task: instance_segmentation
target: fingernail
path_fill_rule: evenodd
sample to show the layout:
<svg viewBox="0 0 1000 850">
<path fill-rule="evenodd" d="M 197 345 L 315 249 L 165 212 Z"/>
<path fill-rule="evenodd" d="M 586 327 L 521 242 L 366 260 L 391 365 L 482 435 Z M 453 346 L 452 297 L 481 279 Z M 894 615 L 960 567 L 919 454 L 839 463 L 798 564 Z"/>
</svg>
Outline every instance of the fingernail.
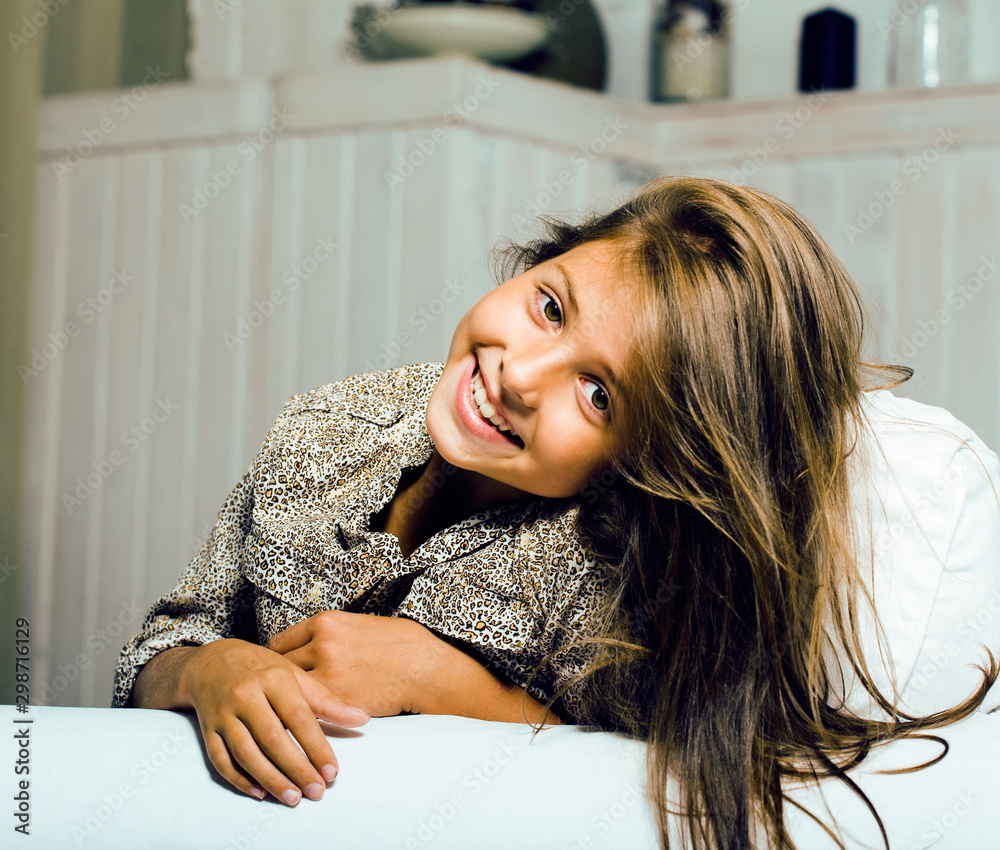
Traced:
<svg viewBox="0 0 1000 850">
<path fill-rule="evenodd" d="M 306 796 L 315 801 L 320 799 L 322 797 L 324 790 L 323 786 L 318 783 L 311 783 L 305 787 L 305 792 Z"/>
<path fill-rule="evenodd" d="M 290 806 L 295 806 L 301 798 L 301 794 L 297 791 L 293 789 L 289 789 L 281 795 L 282 802 Z"/>
<path fill-rule="evenodd" d="M 256 786 L 252 786 L 250 789 L 250 794 L 259 800 L 263 800 L 265 796 L 266 792 L 262 789 Z"/>
<path fill-rule="evenodd" d="M 350 707 L 350 710 L 356 714 L 359 718 L 365 721 L 370 720 L 370 715 L 358 708 L 354 707 Z"/>
<path fill-rule="evenodd" d="M 320 771 L 324 779 L 328 782 L 332 782 L 335 778 L 337 774 L 337 768 L 331 764 L 327 764 L 322 767 Z"/>
</svg>

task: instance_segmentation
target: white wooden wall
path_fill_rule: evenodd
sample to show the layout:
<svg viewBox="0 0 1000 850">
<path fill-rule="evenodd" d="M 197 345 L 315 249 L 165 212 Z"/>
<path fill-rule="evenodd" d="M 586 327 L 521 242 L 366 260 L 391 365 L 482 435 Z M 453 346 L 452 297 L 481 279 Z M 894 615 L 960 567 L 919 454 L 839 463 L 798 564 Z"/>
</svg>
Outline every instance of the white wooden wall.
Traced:
<svg viewBox="0 0 1000 850">
<path fill-rule="evenodd" d="M 30 338 L 46 362 L 30 380 L 28 561 L 38 700 L 64 705 L 107 705 L 117 653 L 153 599 L 172 585 L 207 534 L 217 509 L 248 465 L 286 397 L 358 371 L 443 357 L 460 314 L 490 285 L 485 258 L 498 236 L 526 234 L 517 223 L 538 211 L 562 215 L 589 205 L 608 207 L 653 173 L 682 171 L 746 180 L 789 200 L 813 220 L 869 291 L 881 319 L 877 333 L 890 354 L 917 367 L 916 397 L 951 408 L 997 447 L 1000 438 L 1000 271 L 966 297 L 961 287 L 1000 251 L 1000 87 L 972 88 L 934 99 L 843 98 L 824 105 L 788 140 L 774 128 L 800 101 L 727 109 L 644 109 L 509 74 L 497 76 L 502 85 L 457 126 L 441 120 L 446 108 L 474 92 L 486 66 L 454 60 L 381 69 L 375 77 L 314 78 L 280 87 L 166 87 L 67 174 L 54 168 L 106 103 L 95 96 L 57 99 L 45 107 L 39 153 L 36 282 Z M 862 235 L 850 238 L 844 227 L 898 178 L 906 189 Z M 962 136 L 912 181 L 906 163 L 932 143 L 942 120 Z M 179 208 L 235 161 L 240 171 L 188 222 Z M 437 132 L 445 138 L 393 191 L 384 177 Z M 251 158 L 243 147 L 283 107 L 297 117 Z M 613 114 L 624 117 L 628 128 L 585 168 L 578 167 Z M 759 169 L 748 155 L 772 135 L 781 141 Z M 79 326 L 62 347 L 43 349 L 71 320 Z M 135 279 L 113 294 L 108 282 L 121 271 Z M 270 310 L 258 306 L 276 290 L 286 296 Z M 296 289 L 289 276 L 297 263 L 307 272 Z M 926 333 L 938 309 L 946 318 L 935 333 Z M 545 200 L 565 170 L 573 179 Z M 440 296 L 450 286 L 460 297 L 448 306 Z M 89 322 L 88 297 L 103 308 Z M 96 474 L 91 495 L 77 484 Z M 241 319 L 250 333 L 237 342 Z"/>
</svg>

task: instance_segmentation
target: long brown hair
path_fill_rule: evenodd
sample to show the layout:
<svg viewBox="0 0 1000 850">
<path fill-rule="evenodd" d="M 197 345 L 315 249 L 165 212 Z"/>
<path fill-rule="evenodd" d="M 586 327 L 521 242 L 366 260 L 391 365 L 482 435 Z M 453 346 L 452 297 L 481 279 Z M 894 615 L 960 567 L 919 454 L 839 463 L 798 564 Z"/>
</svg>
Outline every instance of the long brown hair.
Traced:
<svg viewBox="0 0 1000 850">
<path fill-rule="evenodd" d="M 808 222 L 785 203 L 763 192 L 705 178 L 664 178 L 651 182 L 623 206 L 576 226 L 549 220 L 545 238 L 501 251 L 504 274 L 533 266 L 587 242 L 612 241 L 619 246 L 624 272 L 641 281 L 636 337 L 626 368 L 626 403 L 616 406 L 617 476 L 592 504 L 582 503 L 580 530 L 596 552 L 616 568 L 616 581 L 583 686 L 587 720 L 648 740 L 648 793 L 656 811 L 662 848 L 668 848 L 671 817 L 678 815 L 691 848 L 793 847 L 784 823 L 784 780 L 836 776 L 857 791 L 883 828 L 873 805 L 846 773 L 877 745 L 960 719 L 976 710 L 999 671 L 992 656 L 981 688 L 958 707 L 919 718 L 900 711 L 895 694 L 881 694 L 866 665 L 858 624 L 859 606 L 869 600 L 860 574 L 857 531 L 850 496 L 849 464 L 864 469 L 862 392 L 904 382 L 909 369 L 864 362 L 864 306 L 847 271 Z M 859 718 L 841 706 L 823 653 L 833 646 L 886 719 Z"/>
</svg>

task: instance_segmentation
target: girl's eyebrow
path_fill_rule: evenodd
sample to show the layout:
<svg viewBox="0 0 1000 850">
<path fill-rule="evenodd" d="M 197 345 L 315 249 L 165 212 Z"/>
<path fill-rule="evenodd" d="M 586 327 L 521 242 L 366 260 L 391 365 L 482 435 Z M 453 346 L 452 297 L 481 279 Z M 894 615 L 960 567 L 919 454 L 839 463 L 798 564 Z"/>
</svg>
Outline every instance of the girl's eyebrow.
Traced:
<svg viewBox="0 0 1000 850">
<path fill-rule="evenodd" d="M 568 301 L 574 313 L 579 313 L 579 308 L 574 293 L 573 285 L 568 273 L 564 266 L 557 262 L 553 267 L 561 273 L 566 291 Z"/>
<path fill-rule="evenodd" d="M 579 305 L 575 297 L 572 281 L 567 271 L 563 265 L 559 263 L 555 263 L 554 268 L 559 271 L 563 279 L 567 299 L 574 314 L 578 316 L 580 315 Z M 608 383 L 612 389 L 617 390 L 618 384 L 615 373 L 611 366 L 602 357 L 600 363 L 601 369 L 605 374 Z"/>
</svg>

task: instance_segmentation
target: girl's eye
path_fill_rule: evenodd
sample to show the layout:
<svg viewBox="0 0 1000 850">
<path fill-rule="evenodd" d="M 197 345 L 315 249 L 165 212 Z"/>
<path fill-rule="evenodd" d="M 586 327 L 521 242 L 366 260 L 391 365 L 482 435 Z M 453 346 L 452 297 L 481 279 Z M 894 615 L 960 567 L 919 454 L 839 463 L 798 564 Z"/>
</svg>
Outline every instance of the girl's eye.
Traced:
<svg viewBox="0 0 1000 850">
<path fill-rule="evenodd" d="M 601 412 L 605 412 L 608 408 L 610 401 L 606 390 L 599 384 L 589 380 L 585 382 L 585 393 L 593 407 Z"/>
<path fill-rule="evenodd" d="M 557 301 L 546 293 L 541 291 L 541 311 L 544 317 L 549 321 L 556 324 L 561 324 L 562 320 L 561 310 Z"/>
</svg>

